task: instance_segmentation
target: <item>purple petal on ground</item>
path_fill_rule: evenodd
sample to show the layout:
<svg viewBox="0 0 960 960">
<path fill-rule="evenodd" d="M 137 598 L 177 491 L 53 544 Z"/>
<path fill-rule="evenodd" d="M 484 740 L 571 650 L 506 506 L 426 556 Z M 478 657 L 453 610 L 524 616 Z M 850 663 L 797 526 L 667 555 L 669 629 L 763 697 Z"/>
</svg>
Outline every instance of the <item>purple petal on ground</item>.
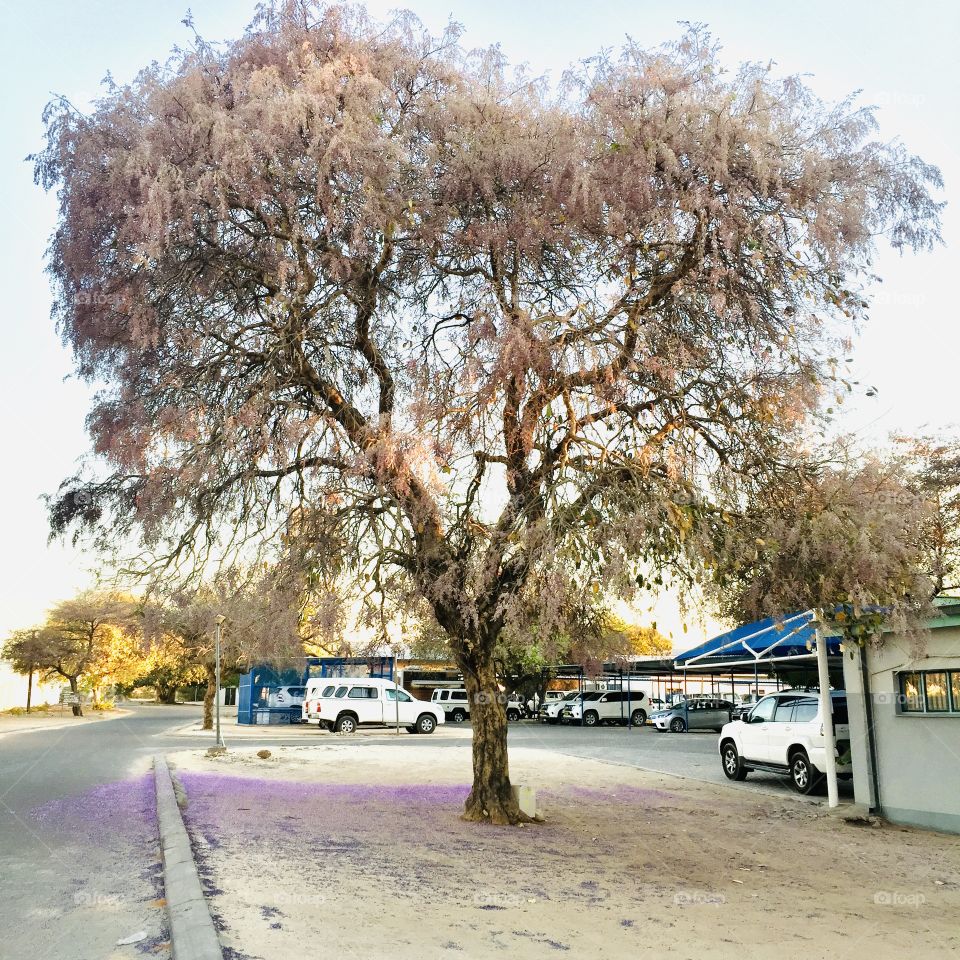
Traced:
<svg viewBox="0 0 960 960">
<path fill-rule="evenodd" d="M 76 833 L 88 841 L 98 843 L 111 838 L 128 838 L 133 835 L 140 837 L 155 834 L 156 810 L 156 798 L 153 772 L 128 780 L 99 785 L 83 793 L 55 799 L 29 810 L 29 817 L 44 827 Z"/>
</svg>

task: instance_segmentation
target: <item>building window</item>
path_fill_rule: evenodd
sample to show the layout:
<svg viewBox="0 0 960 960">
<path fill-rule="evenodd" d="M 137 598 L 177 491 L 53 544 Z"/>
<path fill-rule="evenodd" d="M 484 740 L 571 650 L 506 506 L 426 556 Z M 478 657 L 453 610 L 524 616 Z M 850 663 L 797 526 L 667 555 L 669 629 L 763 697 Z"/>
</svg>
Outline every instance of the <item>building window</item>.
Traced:
<svg viewBox="0 0 960 960">
<path fill-rule="evenodd" d="M 898 693 L 898 712 L 902 714 L 955 715 L 960 716 L 960 670 L 956 671 L 939 671 L 905 672 L 897 674 Z"/>
<path fill-rule="evenodd" d="M 928 673 L 924 674 L 926 708 L 928 712 L 948 712 L 950 708 L 948 693 L 948 675 L 945 671 L 937 673 Z"/>
<path fill-rule="evenodd" d="M 900 673 L 899 677 L 900 687 L 900 712 L 923 712 L 922 675 L 918 673 Z"/>
</svg>

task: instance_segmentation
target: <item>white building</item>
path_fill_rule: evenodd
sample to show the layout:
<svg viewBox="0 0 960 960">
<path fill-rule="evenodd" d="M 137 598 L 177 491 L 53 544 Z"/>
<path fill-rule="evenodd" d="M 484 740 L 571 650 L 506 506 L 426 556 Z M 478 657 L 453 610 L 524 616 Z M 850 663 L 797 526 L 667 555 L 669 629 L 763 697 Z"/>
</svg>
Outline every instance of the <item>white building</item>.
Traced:
<svg viewBox="0 0 960 960">
<path fill-rule="evenodd" d="M 855 648 L 843 654 L 845 686 L 847 690 L 856 801 L 894 822 L 960 833 L 960 598 L 939 598 L 939 616 L 931 623 L 924 650 L 918 651 L 910 639 L 887 633 L 880 650 Z"/>
</svg>

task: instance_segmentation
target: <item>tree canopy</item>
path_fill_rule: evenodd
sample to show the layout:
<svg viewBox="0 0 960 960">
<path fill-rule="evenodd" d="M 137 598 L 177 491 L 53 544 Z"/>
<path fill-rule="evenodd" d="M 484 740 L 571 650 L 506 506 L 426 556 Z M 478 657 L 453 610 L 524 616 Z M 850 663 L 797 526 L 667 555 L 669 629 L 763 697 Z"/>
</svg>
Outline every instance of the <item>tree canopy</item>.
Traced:
<svg viewBox="0 0 960 960">
<path fill-rule="evenodd" d="M 88 419 L 97 467 L 67 481 L 50 504 L 52 530 L 95 529 L 104 546 L 135 535 L 162 569 L 199 568 L 210 558 L 259 545 L 294 553 L 311 569 L 402 607 L 414 598 L 429 603 L 474 696 L 474 784 L 465 815 L 504 821 L 521 818 L 508 788 L 505 718 L 494 696 L 493 654 L 503 630 L 521 629 L 531 609 L 548 630 L 574 597 L 596 593 L 624 597 L 667 576 L 700 577 L 714 564 L 757 548 L 728 529 L 725 516 L 790 468 L 826 398 L 843 389 L 842 343 L 868 308 L 861 290 L 878 236 L 900 249 L 928 247 L 939 240 L 938 172 L 900 146 L 876 141 L 873 113 L 852 101 L 823 104 L 798 77 L 779 78 L 760 64 L 724 71 L 716 43 L 698 28 L 666 47 L 647 51 L 635 43 L 571 68 L 559 90 L 509 67 L 499 50 L 464 52 L 455 27 L 434 38 L 409 14 L 378 25 L 355 7 L 268 3 L 241 39 L 221 47 L 201 42 L 106 92 L 89 115 L 58 99 L 46 111 L 47 144 L 35 160 L 38 181 L 59 192 L 59 225 L 49 248 L 56 320 L 82 375 L 102 385 Z"/>
</svg>

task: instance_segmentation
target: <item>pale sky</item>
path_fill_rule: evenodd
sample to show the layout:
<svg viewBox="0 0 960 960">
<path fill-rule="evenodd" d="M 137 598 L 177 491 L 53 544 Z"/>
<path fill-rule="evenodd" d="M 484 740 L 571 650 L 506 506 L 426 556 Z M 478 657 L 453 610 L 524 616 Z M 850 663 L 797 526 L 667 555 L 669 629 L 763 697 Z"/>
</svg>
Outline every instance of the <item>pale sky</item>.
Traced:
<svg viewBox="0 0 960 960">
<path fill-rule="evenodd" d="M 856 376 L 879 389 L 878 396 L 849 405 L 843 425 L 871 439 L 895 431 L 935 430 L 959 422 L 952 391 L 960 345 L 953 288 L 960 270 L 957 262 L 960 117 L 956 62 L 960 41 L 960 7 L 954 2 L 809 1 L 801 5 L 647 0 L 593 0 L 589 2 L 412 0 L 409 6 L 436 32 L 452 17 L 466 26 L 465 43 L 471 47 L 500 43 L 508 57 L 556 79 L 568 63 L 621 43 L 627 33 L 646 46 L 677 37 L 679 21 L 706 22 L 723 46 L 726 62 L 774 60 L 780 73 L 805 73 L 818 95 L 834 100 L 860 88 L 863 102 L 879 105 L 882 137 L 902 139 L 910 149 L 941 168 L 946 181 L 945 247 L 932 254 L 899 256 L 885 249 L 876 270 L 884 278 L 869 322 L 855 346 Z M 0 289 L 4 290 L 0 355 L 0 404 L 5 468 L 0 475 L 0 641 L 11 629 L 39 622 L 50 605 L 87 584 L 93 560 L 61 544 L 47 545 L 46 515 L 40 496 L 54 491 L 86 451 L 84 418 L 88 405 L 88 388 L 69 377 L 72 365 L 49 320 L 50 291 L 42 267 L 43 250 L 54 223 L 54 201 L 32 184 L 32 168 L 22 159 L 41 145 L 41 111 L 52 93 L 61 93 L 82 108 L 96 93 L 108 69 L 118 81 L 128 80 L 144 63 L 165 58 L 172 46 L 190 41 L 180 21 L 190 5 L 199 31 L 210 39 L 237 36 L 252 16 L 251 0 L 41 0 L 13 7 L 4 0 L 6 30 L 0 42 L 3 101 L 0 105 L 0 194 L 6 214 L 0 238 Z M 679 648 L 703 637 L 694 624 L 684 637 L 674 603 L 666 600 L 654 614 L 663 630 L 674 632 Z M 371 1 L 367 6 L 380 17 L 397 4 Z"/>
</svg>

